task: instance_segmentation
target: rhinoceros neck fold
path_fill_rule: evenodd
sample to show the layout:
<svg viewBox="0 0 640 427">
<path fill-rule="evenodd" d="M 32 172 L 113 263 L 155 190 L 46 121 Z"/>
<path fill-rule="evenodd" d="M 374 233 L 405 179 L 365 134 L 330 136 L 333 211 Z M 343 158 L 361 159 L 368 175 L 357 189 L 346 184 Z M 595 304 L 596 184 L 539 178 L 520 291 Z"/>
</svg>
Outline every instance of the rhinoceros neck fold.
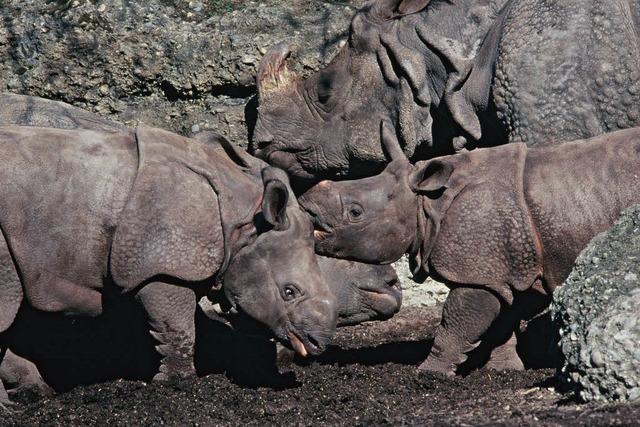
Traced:
<svg viewBox="0 0 640 427">
<path fill-rule="evenodd" d="M 259 172 L 238 164 L 221 144 L 213 142 L 205 142 L 180 136 L 160 129 L 145 127 L 139 127 L 136 131 L 141 170 L 157 160 L 165 164 L 175 164 L 200 176 L 206 180 L 215 194 L 218 202 L 217 212 L 211 212 L 211 215 L 217 215 L 222 226 L 224 247 L 224 257 L 215 274 L 215 288 L 219 288 L 222 276 L 234 254 L 252 241 L 255 231 L 253 220 L 262 200 L 262 188 Z"/>
</svg>

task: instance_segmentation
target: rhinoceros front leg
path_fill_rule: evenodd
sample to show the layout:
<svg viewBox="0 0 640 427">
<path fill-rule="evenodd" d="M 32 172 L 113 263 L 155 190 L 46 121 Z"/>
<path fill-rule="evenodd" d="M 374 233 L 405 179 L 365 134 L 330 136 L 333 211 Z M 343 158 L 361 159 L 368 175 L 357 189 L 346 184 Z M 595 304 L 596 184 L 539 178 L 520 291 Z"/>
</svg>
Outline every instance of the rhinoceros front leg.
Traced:
<svg viewBox="0 0 640 427">
<path fill-rule="evenodd" d="M 452 289 L 444 303 L 441 323 L 436 330 L 434 341 L 431 352 L 425 361 L 420 365 L 419 369 L 423 370 L 439 372 L 449 375 L 455 375 L 457 367 L 467 359 L 467 354 L 480 344 L 480 339 L 499 315 L 501 306 L 498 298 L 488 290 L 477 288 L 457 287 Z"/>
<path fill-rule="evenodd" d="M 146 311 L 149 321 L 151 334 L 158 342 L 156 349 L 163 356 L 158 373 L 154 376 L 153 380 L 165 380 L 178 377 L 186 377 L 195 375 L 194 363 L 196 298 L 194 293 L 191 289 L 161 282 L 154 282 L 146 285 L 137 293 L 136 297 Z"/>
<path fill-rule="evenodd" d="M 55 394 L 54 390 L 45 382 L 35 364 L 28 360 L 17 355 L 8 349 L 5 353 L 4 357 L 0 363 L 0 379 L 5 385 L 14 387 L 8 390 L 8 394 L 11 395 L 24 390 L 28 390 L 36 393 L 42 396 L 50 396 Z"/>
</svg>

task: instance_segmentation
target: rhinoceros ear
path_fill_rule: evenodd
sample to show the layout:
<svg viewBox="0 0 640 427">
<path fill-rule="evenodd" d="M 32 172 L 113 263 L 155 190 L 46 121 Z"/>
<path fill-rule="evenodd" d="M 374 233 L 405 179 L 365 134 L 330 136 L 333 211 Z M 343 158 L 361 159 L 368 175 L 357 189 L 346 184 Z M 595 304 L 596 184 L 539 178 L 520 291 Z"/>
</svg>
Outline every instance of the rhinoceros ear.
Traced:
<svg viewBox="0 0 640 427">
<path fill-rule="evenodd" d="M 454 169 L 452 164 L 438 159 L 428 161 L 417 164 L 414 171 L 409 175 L 409 183 L 412 190 L 417 193 L 431 195 L 439 193 L 445 190 Z"/>
<path fill-rule="evenodd" d="M 373 7 L 372 12 L 378 19 L 386 20 L 395 18 L 416 13 L 427 7 L 431 0 L 379 0 Z"/>
<path fill-rule="evenodd" d="M 263 171 L 263 177 L 264 189 L 262 205 L 262 212 L 265 220 L 277 231 L 284 231 L 290 226 L 286 212 L 289 198 L 289 193 L 286 184 L 272 174 L 271 168 L 265 168 Z"/>
</svg>

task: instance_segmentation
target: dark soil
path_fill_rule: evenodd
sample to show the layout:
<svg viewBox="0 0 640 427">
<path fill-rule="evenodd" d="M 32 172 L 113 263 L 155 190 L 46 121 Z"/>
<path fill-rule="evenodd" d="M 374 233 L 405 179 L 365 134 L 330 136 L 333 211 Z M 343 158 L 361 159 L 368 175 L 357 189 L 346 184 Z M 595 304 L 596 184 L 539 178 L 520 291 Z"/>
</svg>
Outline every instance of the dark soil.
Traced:
<svg viewBox="0 0 640 427">
<path fill-rule="evenodd" d="M 138 381 L 121 381 L 77 387 L 56 397 L 37 400 L 26 394 L 19 395 L 15 412 L 0 420 L 1 425 L 301 425 L 538 425 L 639 425 L 640 405 L 603 406 L 578 404 L 555 390 L 554 370 L 545 369 L 503 373 L 481 370 L 464 377 L 450 378 L 419 372 L 415 369 L 429 350 L 432 332 L 438 320 L 437 311 L 426 309 L 404 310 L 391 321 L 367 324 L 340 330 L 334 346 L 315 360 L 296 360 L 287 367 L 281 367 L 281 376 L 260 379 L 264 386 L 253 388 L 239 385 L 232 375 L 214 374 L 203 378 L 160 384 L 148 384 Z M 254 367 L 246 366 L 245 373 Z"/>
</svg>

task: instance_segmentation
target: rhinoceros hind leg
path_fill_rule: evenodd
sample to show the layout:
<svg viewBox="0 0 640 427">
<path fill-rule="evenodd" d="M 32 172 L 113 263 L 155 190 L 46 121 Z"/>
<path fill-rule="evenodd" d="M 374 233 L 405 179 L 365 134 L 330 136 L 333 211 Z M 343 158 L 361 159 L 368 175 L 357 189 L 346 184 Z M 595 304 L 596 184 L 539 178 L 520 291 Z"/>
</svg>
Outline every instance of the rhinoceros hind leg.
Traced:
<svg viewBox="0 0 640 427">
<path fill-rule="evenodd" d="M 8 407 L 14 404 L 9 400 L 9 397 L 2 379 L 0 377 L 0 414 L 4 412 L 12 412 Z M 4 357 L 5 350 L 0 346 L 0 364 Z"/>
<path fill-rule="evenodd" d="M 499 371 L 510 370 L 524 370 L 524 365 L 516 350 L 517 340 L 515 333 L 515 331 L 508 340 L 503 344 L 493 349 L 489 360 L 485 366 L 485 368 L 492 369 Z"/>
<path fill-rule="evenodd" d="M 146 285 L 138 293 L 136 297 L 146 311 L 149 321 L 151 335 L 158 341 L 157 350 L 163 358 L 158 373 L 154 376 L 153 380 L 164 380 L 195 375 L 194 363 L 196 298 L 194 293 L 191 289 L 161 282 L 154 282 Z"/>
<path fill-rule="evenodd" d="M 9 399 L 7 392 L 4 387 L 1 380 L 0 382 L 0 414 L 4 412 L 6 413 L 10 413 L 14 412 L 9 408 L 14 404 Z"/>
<path fill-rule="evenodd" d="M 13 261 L 6 242 L 0 231 L 0 333 L 9 328 L 13 322 L 21 304 L 23 299 L 23 291 L 21 283 Z"/>
<path fill-rule="evenodd" d="M 444 304 L 441 323 L 436 330 L 433 346 L 431 352 L 427 358 L 420 366 L 420 370 L 439 372 L 448 375 L 455 375 L 457 367 L 467 359 L 467 354 L 480 344 L 480 339 L 493 323 L 500 313 L 501 306 L 498 297 L 486 289 L 463 287 L 457 287 L 452 289 Z"/>
<path fill-rule="evenodd" d="M 7 385 L 14 386 L 8 390 L 8 395 L 13 395 L 24 390 L 28 390 L 36 393 L 41 396 L 50 396 L 55 394 L 54 390 L 45 382 L 35 364 L 30 361 L 19 356 L 8 350 L 7 350 L 0 364 L 0 380 Z"/>
</svg>

